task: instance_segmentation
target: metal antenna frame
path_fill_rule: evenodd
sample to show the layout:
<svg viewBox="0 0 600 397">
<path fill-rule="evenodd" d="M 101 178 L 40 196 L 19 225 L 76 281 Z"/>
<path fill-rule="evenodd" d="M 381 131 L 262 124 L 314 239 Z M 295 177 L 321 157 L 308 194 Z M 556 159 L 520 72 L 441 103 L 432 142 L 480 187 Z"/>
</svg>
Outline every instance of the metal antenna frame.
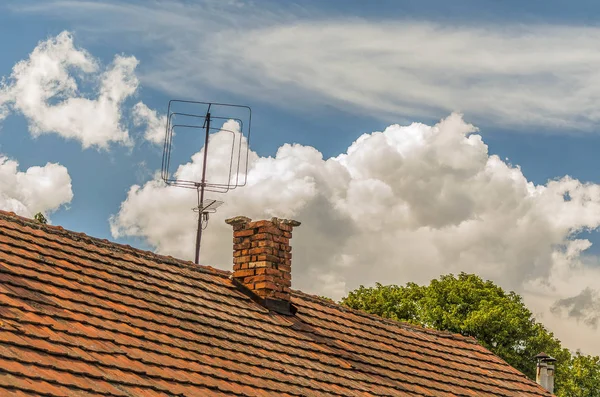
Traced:
<svg viewBox="0 0 600 397">
<path fill-rule="evenodd" d="M 168 105 L 166 130 L 163 151 L 161 171 L 161 177 L 167 185 L 197 190 L 198 196 L 198 206 L 194 210 L 199 212 L 196 238 L 195 263 L 199 264 L 199 258 L 203 227 L 201 223 L 208 222 L 208 212 L 216 212 L 216 208 L 223 203 L 216 200 L 205 200 L 204 195 L 206 191 L 222 193 L 247 185 L 247 177 L 252 113 L 250 106 L 186 100 L 170 100 Z M 171 177 L 169 172 L 170 166 L 173 136 L 176 128 L 204 129 L 205 134 L 202 173 L 200 181 L 185 180 Z M 209 137 L 211 131 L 224 131 L 229 132 L 233 135 L 228 179 L 227 183 L 208 183 L 206 177 Z M 239 118 L 211 116 L 211 107 L 228 107 L 248 110 L 248 120 L 247 133 L 244 137 L 244 122 Z M 235 120 L 240 126 L 240 140 L 237 152 L 237 164 L 235 170 L 233 166 L 235 155 L 236 131 L 211 127 L 211 120 Z M 198 105 L 207 107 L 204 115 L 172 111 L 172 107 L 178 103 L 183 104 Z M 178 116 L 204 120 L 202 126 L 191 124 L 175 124 L 173 119 Z M 246 140 L 244 168 L 240 170 L 240 164 L 243 157 L 243 140 L 245 136 Z M 243 181 L 240 180 L 240 174 L 243 174 Z"/>
</svg>

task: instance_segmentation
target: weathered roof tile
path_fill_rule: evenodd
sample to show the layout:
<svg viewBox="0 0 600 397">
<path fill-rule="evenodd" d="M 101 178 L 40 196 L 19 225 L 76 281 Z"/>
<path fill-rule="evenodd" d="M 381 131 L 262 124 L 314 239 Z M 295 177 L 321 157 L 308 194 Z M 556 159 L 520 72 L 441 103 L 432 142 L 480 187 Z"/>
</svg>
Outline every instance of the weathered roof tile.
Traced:
<svg viewBox="0 0 600 397">
<path fill-rule="evenodd" d="M 0 394 L 10 396 L 253 396 L 483 396 L 550 396 L 543 389 L 478 344 L 474 339 L 420 328 L 367 315 L 297 291 L 293 291 L 292 302 L 298 310 L 295 316 L 284 316 L 270 312 L 237 290 L 229 279 L 229 273 L 112 243 L 37 223 L 0 210 Z"/>
</svg>

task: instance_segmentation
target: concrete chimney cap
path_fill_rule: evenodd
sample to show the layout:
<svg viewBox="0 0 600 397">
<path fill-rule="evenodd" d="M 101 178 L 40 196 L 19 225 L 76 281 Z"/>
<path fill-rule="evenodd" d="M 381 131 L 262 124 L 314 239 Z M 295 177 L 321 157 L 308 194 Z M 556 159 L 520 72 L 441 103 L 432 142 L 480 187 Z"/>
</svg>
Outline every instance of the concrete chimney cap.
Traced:
<svg viewBox="0 0 600 397">
<path fill-rule="evenodd" d="M 301 222 L 295 220 L 278 218 L 277 217 L 273 217 L 270 221 L 276 224 L 283 224 L 288 225 L 294 227 L 300 226 L 301 224 Z"/>
<path fill-rule="evenodd" d="M 253 219 L 243 216 L 237 216 L 232 218 L 226 219 L 225 222 L 230 225 L 245 224 L 250 223 Z M 288 225 L 294 227 L 300 226 L 301 222 L 294 220 L 273 217 L 270 221 L 276 224 L 283 224 Z"/>
</svg>

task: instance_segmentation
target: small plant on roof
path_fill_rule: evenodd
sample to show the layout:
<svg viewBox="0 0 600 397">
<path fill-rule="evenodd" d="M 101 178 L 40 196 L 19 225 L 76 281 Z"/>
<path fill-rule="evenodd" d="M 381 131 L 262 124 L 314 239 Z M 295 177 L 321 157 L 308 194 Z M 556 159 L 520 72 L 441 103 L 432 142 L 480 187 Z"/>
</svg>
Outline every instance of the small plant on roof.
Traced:
<svg viewBox="0 0 600 397">
<path fill-rule="evenodd" d="M 48 222 L 47 218 L 42 214 L 44 213 L 39 212 L 34 215 L 34 219 L 39 223 L 43 224 L 47 224 Z"/>
</svg>

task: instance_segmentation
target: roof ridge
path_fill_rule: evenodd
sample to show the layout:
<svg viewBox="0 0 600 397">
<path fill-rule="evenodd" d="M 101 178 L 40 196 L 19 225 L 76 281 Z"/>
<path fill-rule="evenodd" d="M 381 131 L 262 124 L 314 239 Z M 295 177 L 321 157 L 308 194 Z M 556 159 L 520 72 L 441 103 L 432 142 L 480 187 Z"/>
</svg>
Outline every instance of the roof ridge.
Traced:
<svg viewBox="0 0 600 397">
<path fill-rule="evenodd" d="M 0 217 L 12 222 L 14 222 L 34 228 L 42 230 L 47 233 L 56 234 L 72 239 L 71 240 L 78 241 L 82 238 L 84 238 L 94 245 L 102 246 L 104 248 L 115 248 L 125 253 L 131 254 L 135 256 L 150 260 L 158 260 L 165 264 L 181 266 L 191 270 L 199 271 L 222 277 L 227 278 L 231 275 L 230 271 L 220 269 L 207 265 L 196 264 L 190 261 L 179 259 L 169 255 L 164 255 L 133 247 L 131 245 L 118 243 L 107 239 L 102 239 L 94 237 L 82 232 L 77 232 L 58 226 L 40 223 L 32 219 L 17 214 L 13 212 L 5 211 L 0 209 Z"/>
</svg>

